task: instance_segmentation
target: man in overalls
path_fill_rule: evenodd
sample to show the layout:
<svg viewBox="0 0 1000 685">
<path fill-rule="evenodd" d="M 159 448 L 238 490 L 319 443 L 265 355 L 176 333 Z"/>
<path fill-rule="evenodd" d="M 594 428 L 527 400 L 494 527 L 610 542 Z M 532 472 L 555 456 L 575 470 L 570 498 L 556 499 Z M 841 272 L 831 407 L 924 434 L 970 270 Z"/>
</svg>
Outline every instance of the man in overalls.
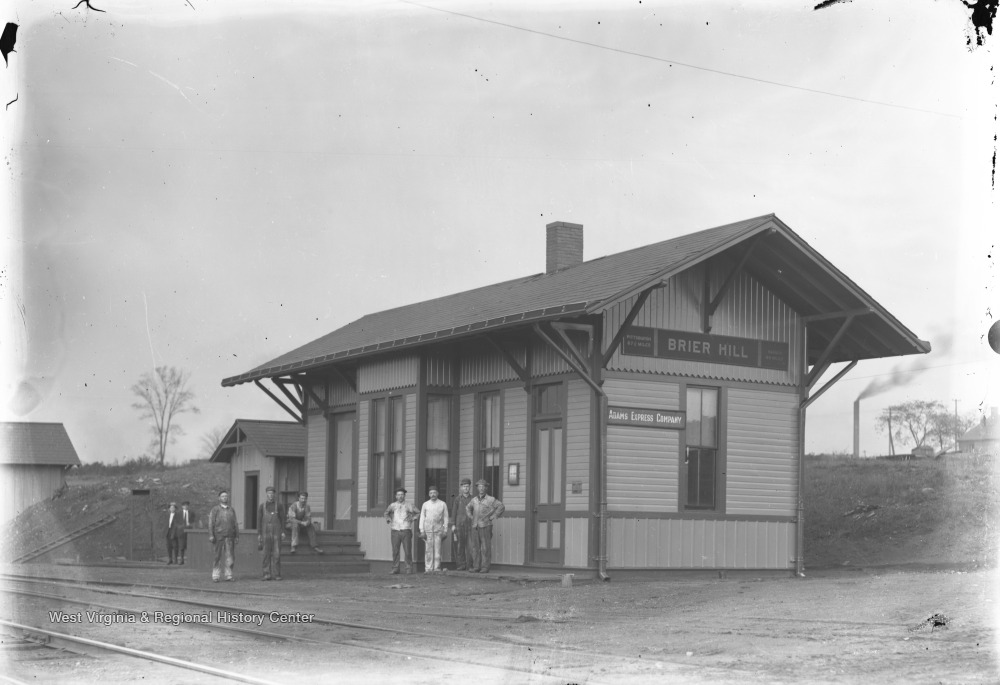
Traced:
<svg viewBox="0 0 1000 685">
<path fill-rule="evenodd" d="M 258 548 L 263 551 L 262 569 L 263 573 L 263 580 L 281 580 L 280 563 L 280 548 L 281 542 L 284 538 L 285 520 L 284 508 L 275 502 L 275 490 L 274 486 L 267 486 L 266 491 L 266 502 L 259 505 L 257 518 L 258 524 Z"/>
</svg>

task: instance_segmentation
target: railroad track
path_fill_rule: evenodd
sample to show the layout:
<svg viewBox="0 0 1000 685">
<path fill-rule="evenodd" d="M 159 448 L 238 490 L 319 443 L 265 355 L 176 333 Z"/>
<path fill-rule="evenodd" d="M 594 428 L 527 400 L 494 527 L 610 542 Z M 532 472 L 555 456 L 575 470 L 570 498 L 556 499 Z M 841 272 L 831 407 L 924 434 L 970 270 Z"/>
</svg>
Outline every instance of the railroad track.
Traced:
<svg viewBox="0 0 1000 685">
<path fill-rule="evenodd" d="M 529 679 L 537 683 L 597 682 L 588 674 L 592 667 L 604 666 L 617 661 L 635 661 L 618 655 L 532 644 L 521 641 L 496 637 L 475 637 L 368 624 L 314 615 L 307 626 L 290 623 L 279 632 L 263 629 L 265 617 L 274 612 L 207 601 L 133 592 L 75 584 L 71 582 L 7 577 L 7 594 L 45 601 L 50 608 L 53 603 L 84 606 L 95 615 L 133 615 L 135 623 L 146 624 L 139 616 L 144 613 L 154 622 L 169 623 L 175 628 L 214 630 L 247 638 L 345 648 L 384 659 L 393 656 L 452 666 L 468 667 L 468 658 L 396 646 L 398 638 L 418 644 L 429 642 L 458 644 L 479 654 L 476 669 L 482 675 L 490 674 L 501 681 Z M 192 608 L 194 617 L 224 611 L 227 622 L 153 620 L 159 612 L 168 617 L 179 615 L 178 605 Z M 73 590 L 78 596 L 69 596 L 25 588 L 24 585 Z M 110 595 L 126 600 L 124 605 L 95 600 L 94 595 Z M 373 646 L 373 636 L 380 634 L 397 638 L 396 643 L 387 644 L 385 637 Z M 253 617 L 253 621 L 233 623 L 237 617 Z M 149 602 L 161 603 L 162 609 L 153 608 Z M 325 630 L 317 635 L 316 626 Z M 137 607 L 136 601 L 145 602 Z"/>
</svg>

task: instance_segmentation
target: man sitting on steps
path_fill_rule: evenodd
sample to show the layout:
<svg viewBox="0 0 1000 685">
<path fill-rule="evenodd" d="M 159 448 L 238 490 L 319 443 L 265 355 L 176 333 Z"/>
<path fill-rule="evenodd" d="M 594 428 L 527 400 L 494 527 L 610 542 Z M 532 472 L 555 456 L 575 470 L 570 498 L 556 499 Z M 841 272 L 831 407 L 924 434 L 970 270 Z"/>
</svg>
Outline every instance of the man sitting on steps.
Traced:
<svg viewBox="0 0 1000 685">
<path fill-rule="evenodd" d="M 295 555 L 300 533 L 304 530 L 307 534 L 310 546 L 317 554 L 324 554 L 323 550 L 316 546 L 316 529 L 311 518 L 311 509 L 307 503 L 308 493 L 300 491 L 298 501 L 290 506 L 287 519 L 287 524 L 291 529 L 291 553 Z"/>
</svg>

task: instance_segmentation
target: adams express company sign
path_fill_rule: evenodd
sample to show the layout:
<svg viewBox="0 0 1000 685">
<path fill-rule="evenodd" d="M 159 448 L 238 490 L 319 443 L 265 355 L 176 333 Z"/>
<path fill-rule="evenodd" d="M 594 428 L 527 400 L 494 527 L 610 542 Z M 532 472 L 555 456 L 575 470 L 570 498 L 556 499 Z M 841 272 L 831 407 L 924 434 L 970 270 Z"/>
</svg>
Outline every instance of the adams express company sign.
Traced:
<svg viewBox="0 0 1000 685">
<path fill-rule="evenodd" d="M 640 327 L 630 327 L 622 340 L 622 354 L 714 363 L 787 371 L 789 362 L 789 348 L 787 343 L 659 329 Z"/>
<path fill-rule="evenodd" d="M 608 406 L 607 424 L 612 425 L 647 427 L 681 430 L 685 428 L 686 422 L 686 415 L 683 411 Z"/>
</svg>

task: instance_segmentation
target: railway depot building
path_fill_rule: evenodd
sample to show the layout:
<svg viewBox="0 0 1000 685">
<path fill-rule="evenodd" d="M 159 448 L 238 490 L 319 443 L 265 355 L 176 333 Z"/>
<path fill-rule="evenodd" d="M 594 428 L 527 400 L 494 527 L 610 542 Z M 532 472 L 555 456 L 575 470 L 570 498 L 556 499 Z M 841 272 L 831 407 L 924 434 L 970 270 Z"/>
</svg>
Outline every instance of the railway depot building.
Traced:
<svg viewBox="0 0 1000 685">
<path fill-rule="evenodd" d="M 372 314 L 240 375 L 223 379 L 224 386 L 254 383 L 306 427 L 305 480 L 314 514 L 324 528 L 355 533 L 369 561 L 390 560 L 390 536 L 382 514 L 400 485 L 418 507 L 432 484 L 450 506 L 464 477 L 487 480 L 507 511 L 494 525 L 493 560 L 499 566 L 563 569 L 605 578 L 616 572 L 685 569 L 766 569 L 802 572 L 802 461 L 806 407 L 861 360 L 929 352 L 929 347 L 774 215 L 766 215 L 583 262 L 583 226 L 557 221 L 546 226 L 546 272 Z M 819 382 L 836 363 L 838 370 L 822 386 Z"/>
</svg>

